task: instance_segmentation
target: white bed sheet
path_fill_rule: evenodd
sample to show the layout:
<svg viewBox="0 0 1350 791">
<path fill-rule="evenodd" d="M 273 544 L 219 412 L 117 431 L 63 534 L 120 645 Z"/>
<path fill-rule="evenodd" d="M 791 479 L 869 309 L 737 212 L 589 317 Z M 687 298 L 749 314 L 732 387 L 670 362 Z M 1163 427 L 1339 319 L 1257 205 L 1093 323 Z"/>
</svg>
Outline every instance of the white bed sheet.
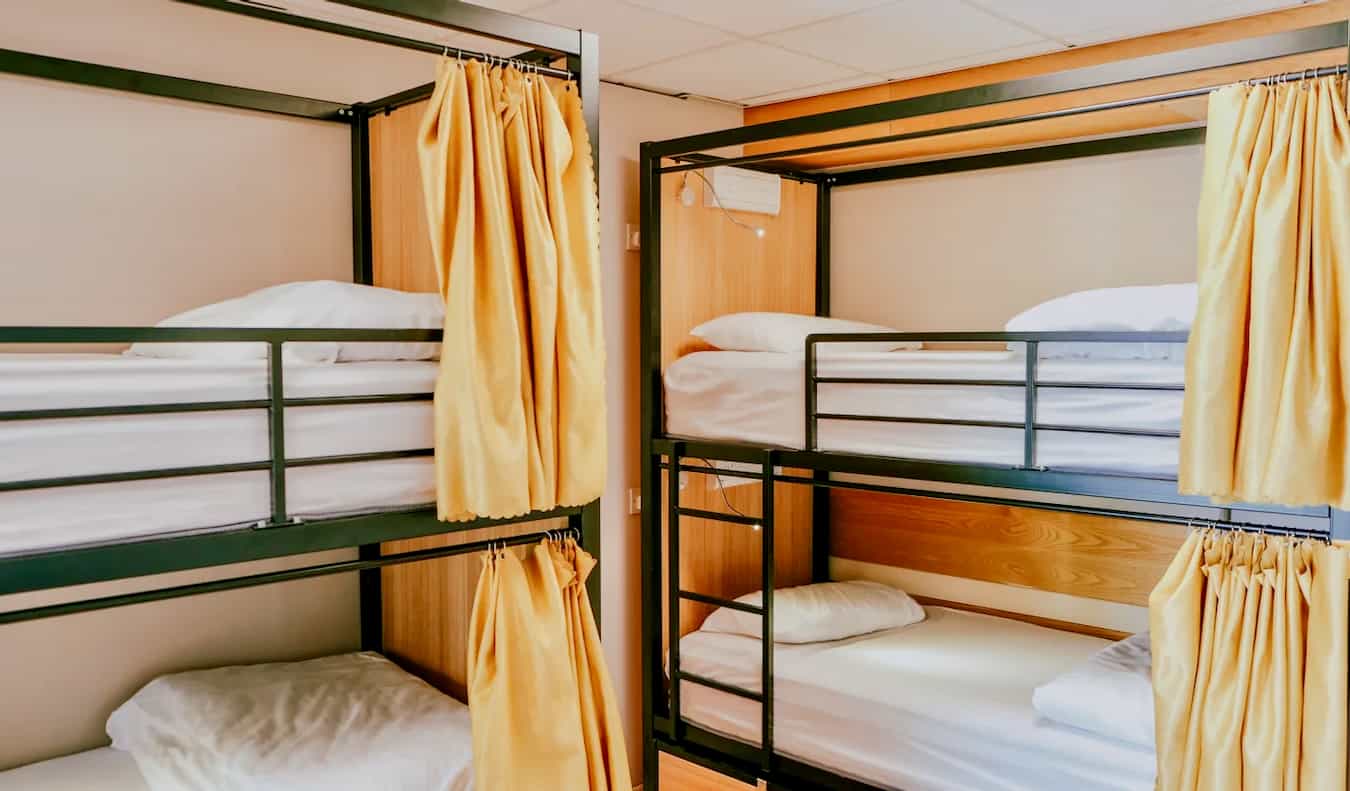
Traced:
<svg viewBox="0 0 1350 791">
<path fill-rule="evenodd" d="M 149 791 L 149 787 L 131 755 L 111 748 L 100 748 L 37 763 L 0 773 L 0 791 Z"/>
<path fill-rule="evenodd" d="M 804 442 L 804 373 L 802 356 L 777 353 L 712 351 L 690 354 L 671 364 L 665 374 L 667 429 L 672 436 L 729 441 L 802 449 Z M 821 420 L 818 425 L 818 449 L 892 457 L 1012 466 L 1023 463 L 1023 431 L 1019 428 L 980 427 Z M 1025 412 L 1024 388 L 951 385 L 822 384 L 818 389 L 818 412 L 910 417 L 1021 422 Z M 1075 389 L 1046 387 L 1038 392 L 1038 422 L 1049 424 L 1175 431 L 1181 426 L 1181 391 Z M 1023 380 L 1026 359 L 1011 351 L 834 352 L 818 359 L 818 374 L 824 376 Z M 1180 447 L 1177 439 L 1055 431 L 1037 431 L 1037 464 L 1055 469 L 1174 476 Z M 1181 384 L 1184 380 L 1184 360 L 1038 360 L 1038 379 L 1042 382 L 1124 382 L 1142 384 Z"/>
<path fill-rule="evenodd" d="M 270 512 L 269 476 L 265 470 L 234 473 L 0 493 L 0 554 L 106 542 L 189 530 L 235 526 L 264 520 Z M 268 457 L 268 423 L 265 409 L 6 422 L 0 424 L 0 482 L 147 469 L 262 461 Z M 266 398 L 268 375 L 265 361 L 215 361 L 130 358 L 119 355 L 9 355 L 0 355 L 0 411 L 7 410 Z M 287 472 L 287 501 L 290 515 L 306 519 L 434 502 L 433 462 L 429 456 L 403 459 L 293 468 Z M 292 458 L 428 448 L 433 440 L 431 402 L 416 402 L 291 408 L 286 411 L 286 452 Z M 286 365 L 284 381 L 287 398 L 425 392 L 433 389 L 438 363 L 424 361 Z"/>
<path fill-rule="evenodd" d="M 1153 788 L 1155 758 L 1152 751 L 1045 721 L 1032 708 L 1033 689 L 1089 657 L 1106 644 L 1104 640 L 974 613 L 930 606 L 926 622 L 837 642 L 775 646 L 774 744 L 780 754 L 869 783 L 909 791 L 1045 791 L 1050 788 L 1083 791 L 1145 791 Z M 681 639 L 681 670 L 758 691 L 760 641 L 745 636 L 697 631 Z M 681 686 L 683 717 L 714 732 L 757 745 L 760 713 L 758 703 L 685 681 Z"/>
</svg>

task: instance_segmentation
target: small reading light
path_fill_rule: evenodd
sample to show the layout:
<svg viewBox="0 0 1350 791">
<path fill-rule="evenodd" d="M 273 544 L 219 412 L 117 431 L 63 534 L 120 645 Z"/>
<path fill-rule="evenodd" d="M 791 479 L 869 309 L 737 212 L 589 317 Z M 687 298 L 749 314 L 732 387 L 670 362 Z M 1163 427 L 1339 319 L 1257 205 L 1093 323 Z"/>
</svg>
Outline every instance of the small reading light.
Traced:
<svg viewBox="0 0 1350 791">
<path fill-rule="evenodd" d="M 686 171 L 683 177 L 679 194 L 680 201 L 686 207 L 691 207 L 695 205 L 696 197 L 694 190 L 688 185 L 688 173 L 692 172 L 703 181 L 717 208 L 734 224 L 753 232 L 758 239 L 764 239 L 768 231 L 762 226 L 753 226 L 739 219 L 730 213 L 723 205 L 714 187 L 707 177 L 699 170 L 693 171 Z"/>
<path fill-rule="evenodd" d="M 752 525 L 752 530 L 758 533 L 761 529 L 761 524 L 757 522 Z"/>
</svg>

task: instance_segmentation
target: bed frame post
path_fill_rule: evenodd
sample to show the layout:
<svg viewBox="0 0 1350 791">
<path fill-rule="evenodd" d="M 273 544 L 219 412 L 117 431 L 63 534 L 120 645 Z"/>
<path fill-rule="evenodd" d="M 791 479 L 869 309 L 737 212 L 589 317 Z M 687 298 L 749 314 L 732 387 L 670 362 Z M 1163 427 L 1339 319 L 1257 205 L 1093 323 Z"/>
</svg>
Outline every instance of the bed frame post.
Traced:
<svg viewBox="0 0 1350 791">
<path fill-rule="evenodd" d="M 642 715 L 644 755 L 643 791 L 659 791 L 659 756 L 655 739 L 659 702 L 664 700 L 662 681 L 662 604 L 660 581 L 662 577 L 660 459 L 653 451 L 654 439 L 662 434 L 660 369 L 661 357 L 661 244 L 659 222 L 661 211 L 661 178 L 658 172 L 660 160 L 653 155 L 651 143 L 642 143 L 640 147 L 640 353 L 639 372 L 641 443 L 641 524 L 642 680 Z"/>
<path fill-rule="evenodd" d="M 830 315 L 830 264 L 832 209 L 831 201 L 834 177 L 825 175 L 817 183 L 816 219 L 815 240 L 816 244 L 815 263 L 815 314 L 823 317 Z M 829 581 L 830 533 L 830 487 L 819 484 L 812 487 L 812 580 L 818 582 Z M 830 479 L 830 473 L 823 470 L 813 470 L 813 481 L 827 483 Z"/>
<path fill-rule="evenodd" d="M 373 226 L 371 200 L 371 161 L 369 145 L 369 108 L 358 104 L 351 108 L 351 148 L 352 246 L 353 282 L 368 285 L 374 285 L 372 231 Z M 360 642 L 363 651 L 383 651 L 382 569 L 374 568 L 359 572 Z M 358 559 L 363 560 L 378 559 L 382 553 L 382 546 L 377 543 L 358 546 Z"/>
<path fill-rule="evenodd" d="M 580 513 L 568 517 L 568 527 L 576 532 L 582 547 L 599 563 L 601 559 L 601 501 L 597 499 L 582 506 Z M 598 631 L 603 632 L 601 625 L 601 574 L 597 567 L 589 576 L 586 582 L 587 592 L 595 619 Z"/>
</svg>

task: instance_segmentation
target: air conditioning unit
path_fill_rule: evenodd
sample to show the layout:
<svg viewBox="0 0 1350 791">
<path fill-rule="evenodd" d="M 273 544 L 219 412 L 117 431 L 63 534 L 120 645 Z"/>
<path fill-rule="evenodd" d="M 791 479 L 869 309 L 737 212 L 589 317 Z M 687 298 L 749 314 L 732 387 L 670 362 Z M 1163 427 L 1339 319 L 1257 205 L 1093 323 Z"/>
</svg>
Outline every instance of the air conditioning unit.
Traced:
<svg viewBox="0 0 1350 791">
<path fill-rule="evenodd" d="M 705 191 L 705 206 L 712 207 L 720 206 L 726 209 L 777 216 L 780 212 L 781 194 L 781 178 L 776 175 L 720 165 L 705 171 L 712 188 Z"/>
</svg>

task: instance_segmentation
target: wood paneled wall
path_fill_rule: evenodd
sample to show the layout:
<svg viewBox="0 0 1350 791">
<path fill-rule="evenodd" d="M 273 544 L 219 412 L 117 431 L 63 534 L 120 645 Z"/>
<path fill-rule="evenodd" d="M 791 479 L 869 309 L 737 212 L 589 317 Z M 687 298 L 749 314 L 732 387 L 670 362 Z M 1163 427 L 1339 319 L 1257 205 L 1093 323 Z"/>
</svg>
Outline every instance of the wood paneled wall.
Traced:
<svg viewBox="0 0 1350 791">
<path fill-rule="evenodd" d="M 372 240 L 374 285 L 414 292 L 435 292 L 438 288 L 423 200 L 417 149 L 418 128 L 428 103 L 423 101 L 370 118 Z"/>
<path fill-rule="evenodd" d="M 1185 526 L 1085 515 L 1026 507 L 1016 507 L 867 492 L 840 492 L 831 498 L 831 554 L 838 557 L 1130 605 L 1146 605 L 1148 595 L 1184 540 Z"/>
<path fill-rule="evenodd" d="M 731 221 L 720 209 L 705 204 L 706 184 L 694 174 L 668 174 L 662 181 L 662 358 L 664 366 L 696 346 L 688 331 L 704 321 L 724 314 L 747 311 L 773 311 L 812 314 L 815 308 L 815 270 L 816 186 L 787 180 L 781 181 L 781 210 L 777 216 L 733 211 L 739 221 L 766 229 L 763 237 Z M 685 589 L 729 599 L 761 589 L 761 534 L 746 526 L 685 517 L 681 521 L 681 584 Z M 778 588 L 811 582 L 811 492 L 808 487 L 778 484 L 775 490 L 775 581 Z M 731 508 L 756 516 L 761 512 L 761 485 L 725 476 L 723 492 L 719 492 L 713 476 L 688 473 L 679 499 L 684 507 L 726 512 Z M 681 634 L 697 629 L 713 608 L 687 601 L 681 608 Z M 686 184 L 696 195 L 693 206 L 685 206 L 679 197 Z M 669 528 L 663 508 L 663 527 Z"/>
<path fill-rule="evenodd" d="M 745 112 L 745 123 L 750 124 L 1048 74 L 1166 52 L 1260 36 L 1298 28 L 1345 20 L 1350 14 L 1350 0 L 1331 1 L 1138 38 L 1102 44 L 815 97 L 749 108 Z M 939 156 L 1193 123 L 1205 117 L 1205 97 L 1169 102 L 1027 124 L 843 150 L 799 160 L 800 165 L 816 167 Z M 750 145 L 745 148 L 749 154 L 845 140 L 856 140 L 1144 96 L 1345 62 L 1344 45 L 1318 54 L 1250 63 L 1233 67 L 1007 103 Z"/>
<path fill-rule="evenodd" d="M 662 366 L 679 357 L 689 346 L 688 330 L 716 316 L 743 311 L 771 311 L 813 314 L 815 309 L 815 230 L 816 186 L 783 179 L 781 186 L 781 212 L 777 216 L 740 212 L 731 213 L 745 224 L 766 229 L 763 238 L 731 221 L 717 207 L 705 206 L 705 182 L 691 173 L 666 174 L 662 181 Z M 693 206 L 684 206 L 679 196 L 686 183 L 697 196 Z"/>
</svg>

